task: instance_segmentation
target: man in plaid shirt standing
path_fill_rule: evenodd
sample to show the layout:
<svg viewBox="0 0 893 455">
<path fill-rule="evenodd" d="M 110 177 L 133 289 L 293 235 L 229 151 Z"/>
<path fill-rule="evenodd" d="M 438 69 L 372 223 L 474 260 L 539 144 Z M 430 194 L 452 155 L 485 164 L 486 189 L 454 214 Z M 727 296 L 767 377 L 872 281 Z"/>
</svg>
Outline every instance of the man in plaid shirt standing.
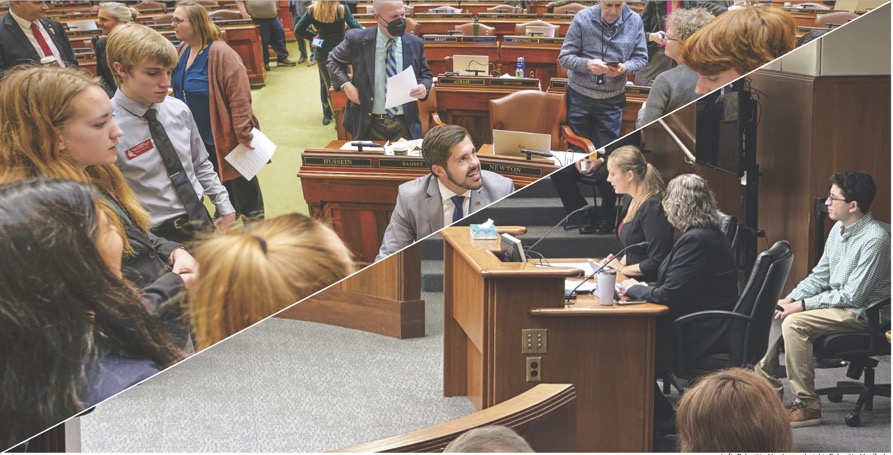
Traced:
<svg viewBox="0 0 893 455">
<path fill-rule="evenodd" d="M 815 391 L 815 378 L 812 342 L 818 337 L 831 332 L 863 332 L 868 330 L 868 321 L 863 312 L 869 304 L 890 296 L 890 235 L 868 212 L 877 190 L 871 175 L 857 172 L 843 172 L 831 176 L 831 189 L 825 202 L 831 219 L 835 221 L 818 264 L 807 278 L 800 282 L 788 296 L 778 302 L 780 309 L 775 314 L 775 319 L 781 319 L 783 339 L 771 346 L 768 354 L 756 368 L 757 372 L 767 377 L 781 394 L 782 384 L 775 376 L 781 344 L 784 343 L 787 374 L 795 400 L 789 416 L 792 427 L 815 425 L 821 422 L 821 403 Z M 881 318 L 883 322 L 890 321 L 889 306 L 882 311 Z"/>
</svg>

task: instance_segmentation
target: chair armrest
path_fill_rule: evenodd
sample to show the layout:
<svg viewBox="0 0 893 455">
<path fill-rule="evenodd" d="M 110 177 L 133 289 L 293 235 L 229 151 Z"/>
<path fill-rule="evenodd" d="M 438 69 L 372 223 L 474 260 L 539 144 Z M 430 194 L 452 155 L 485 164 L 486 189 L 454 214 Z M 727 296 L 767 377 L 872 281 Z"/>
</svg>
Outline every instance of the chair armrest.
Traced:
<svg viewBox="0 0 893 455">
<path fill-rule="evenodd" d="M 431 112 L 430 115 L 433 122 L 435 126 L 441 126 L 446 124 L 440 119 L 438 112 Z"/>
<path fill-rule="evenodd" d="M 585 151 L 583 152 L 590 154 L 595 153 L 596 149 L 590 140 L 576 135 L 571 129 L 568 125 L 564 124 L 560 126 L 562 135 L 563 135 L 568 143 L 575 145 L 579 147 Z"/>
<path fill-rule="evenodd" d="M 889 297 L 872 303 L 864 310 L 867 316 L 869 324 L 869 332 L 870 336 L 869 343 L 869 351 L 870 355 L 876 355 L 878 348 L 876 345 L 876 341 L 881 334 L 880 309 L 891 304 L 891 298 Z"/>
<path fill-rule="evenodd" d="M 684 339 L 683 334 L 686 326 L 692 322 L 704 319 L 725 319 L 747 321 L 752 321 L 751 317 L 730 311 L 718 310 L 708 310 L 689 314 L 675 319 L 672 324 L 677 345 L 677 353 L 679 369 L 680 372 L 685 372 L 685 358 Z"/>
</svg>

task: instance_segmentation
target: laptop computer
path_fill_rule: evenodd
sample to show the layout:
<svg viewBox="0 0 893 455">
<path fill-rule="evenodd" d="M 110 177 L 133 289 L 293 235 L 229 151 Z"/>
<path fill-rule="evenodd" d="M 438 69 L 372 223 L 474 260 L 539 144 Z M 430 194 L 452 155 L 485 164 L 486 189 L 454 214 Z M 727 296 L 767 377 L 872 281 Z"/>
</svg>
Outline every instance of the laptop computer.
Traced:
<svg viewBox="0 0 893 455">
<path fill-rule="evenodd" d="M 97 24 L 95 20 L 78 20 L 76 21 L 71 21 L 67 22 L 68 29 L 72 31 L 89 31 L 98 30 Z"/>
<path fill-rule="evenodd" d="M 525 33 L 528 36 L 554 38 L 555 34 L 556 26 L 527 26 Z"/>
<path fill-rule="evenodd" d="M 493 129 L 493 151 L 495 155 L 526 156 L 519 150 L 526 149 L 542 152 L 550 152 L 552 139 L 551 135 L 547 134 L 531 133 Z"/>
<path fill-rule="evenodd" d="M 452 71 L 458 73 L 463 76 L 471 76 L 475 75 L 484 76 L 489 76 L 489 58 L 485 55 L 452 55 Z M 476 73 L 468 70 L 478 70 L 482 72 L 477 74 Z"/>
</svg>

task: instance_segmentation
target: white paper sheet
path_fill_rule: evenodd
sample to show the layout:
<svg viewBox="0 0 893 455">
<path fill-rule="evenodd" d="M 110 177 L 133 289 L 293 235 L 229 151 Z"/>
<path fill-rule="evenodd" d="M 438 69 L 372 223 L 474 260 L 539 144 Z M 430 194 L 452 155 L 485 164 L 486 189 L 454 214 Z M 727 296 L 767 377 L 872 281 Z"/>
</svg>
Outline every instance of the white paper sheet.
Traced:
<svg viewBox="0 0 893 455">
<path fill-rule="evenodd" d="M 581 293 L 590 292 L 597 292 L 597 285 L 598 284 L 594 283 L 595 279 L 593 279 L 581 284 L 581 280 L 565 280 L 565 291 L 571 291 L 579 285 L 580 287 L 576 291 Z"/>
<path fill-rule="evenodd" d="M 258 129 L 252 128 L 253 139 L 251 143 L 252 148 L 248 148 L 241 144 L 237 145 L 225 158 L 245 179 L 249 180 L 253 179 L 272 157 L 276 149 L 276 145 L 265 135 Z"/>
<path fill-rule="evenodd" d="M 409 95 L 413 88 L 419 85 L 415 76 L 415 70 L 411 66 L 398 74 L 387 79 L 387 90 L 385 104 L 385 108 L 388 109 L 410 102 L 414 102 L 417 100 Z"/>
</svg>

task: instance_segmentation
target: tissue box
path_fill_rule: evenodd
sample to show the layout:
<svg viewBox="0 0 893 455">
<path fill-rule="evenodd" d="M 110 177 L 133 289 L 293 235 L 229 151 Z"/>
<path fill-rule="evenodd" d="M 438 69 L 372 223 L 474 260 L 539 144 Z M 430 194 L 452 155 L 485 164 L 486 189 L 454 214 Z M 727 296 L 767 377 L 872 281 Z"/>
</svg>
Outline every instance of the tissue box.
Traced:
<svg viewBox="0 0 893 455">
<path fill-rule="evenodd" d="M 488 227 L 484 227 L 483 225 L 479 224 L 471 224 L 470 227 L 471 238 L 474 240 L 489 240 L 498 239 L 499 237 L 496 226 L 492 225 Z"/>
</svg>

